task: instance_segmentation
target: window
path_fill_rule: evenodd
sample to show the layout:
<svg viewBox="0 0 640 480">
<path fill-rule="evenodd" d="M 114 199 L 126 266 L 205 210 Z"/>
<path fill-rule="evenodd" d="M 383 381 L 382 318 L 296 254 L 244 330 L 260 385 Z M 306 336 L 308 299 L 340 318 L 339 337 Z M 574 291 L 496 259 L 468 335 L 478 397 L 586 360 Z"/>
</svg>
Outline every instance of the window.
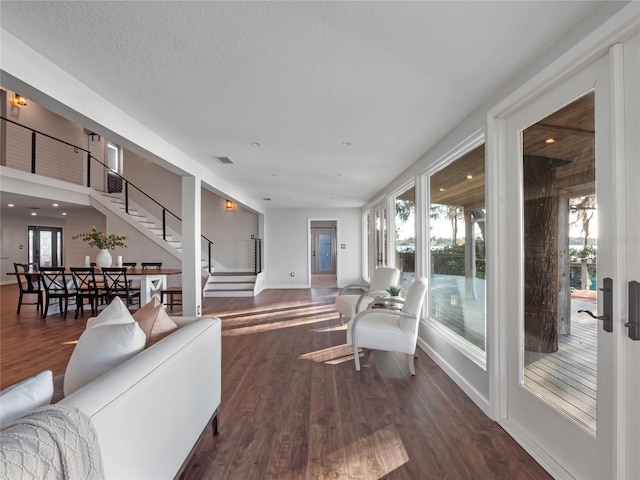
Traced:
<svg viewBox="0 0 640 480">
<path fill-rule="evenodd" d="M 121 149 L 118 145 L 108 142 L 107 145 L 107 164 L 109 168 L 113 171 L 117 173 L 122 173 L 122 166 Z"/>
<path fill-rule="evenodd" d="M 484 351 L 485 346 L 485 158 L 484 144 L 459 158 L 430 177 L 429 222 L 430 258 L 429 314 L 431 319 L 441 324 L 470 343 Z"/>
<path fill-rule="evenodd" d="M 395 197 L 395 267 L 401 271 L 400 285 L 404 294 L 415 277 L 415 187 L 412 186 Z"/>
</svg>

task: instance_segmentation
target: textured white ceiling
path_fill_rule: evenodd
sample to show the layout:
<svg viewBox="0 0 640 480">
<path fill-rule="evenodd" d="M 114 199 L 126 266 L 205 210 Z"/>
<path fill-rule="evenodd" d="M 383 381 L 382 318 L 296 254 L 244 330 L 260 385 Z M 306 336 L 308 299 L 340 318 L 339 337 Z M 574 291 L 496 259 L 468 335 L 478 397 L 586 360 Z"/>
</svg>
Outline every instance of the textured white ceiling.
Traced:
<svg viewBox="0 0 640 480">
<path fill-rule="evenodd" d="M 1 1 L 0 14 L 2 27 L 152 130 L 267 207 L 360 207 L 415 161 L 492 94 L 549 47 L 599 4 L 591 1 L 433 2 L 20 2 Z M 231 156 L 235 165 L 220 165 L 212 156 Z"/>
</svg>

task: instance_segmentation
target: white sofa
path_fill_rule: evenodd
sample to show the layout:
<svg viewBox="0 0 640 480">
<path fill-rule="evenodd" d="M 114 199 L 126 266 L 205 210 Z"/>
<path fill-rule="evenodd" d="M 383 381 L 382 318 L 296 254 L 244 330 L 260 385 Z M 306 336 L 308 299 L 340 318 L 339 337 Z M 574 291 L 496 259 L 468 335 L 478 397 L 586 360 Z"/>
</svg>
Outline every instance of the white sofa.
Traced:
<svg viewBox="0 0 640 480">
<path fill-rule="evenodd" d="M 89 416 L 97 434 L 106 479 L 170 479 L 179 474 L 197 441 L 210 422 L 217 434 L 218 410 L 221 400 L 221 321 L 216 318 L 193 318 L 171 317 L 180 328 L 135 356 L 61 400 L 60 404 L 76 407 Z"/>
</svg>

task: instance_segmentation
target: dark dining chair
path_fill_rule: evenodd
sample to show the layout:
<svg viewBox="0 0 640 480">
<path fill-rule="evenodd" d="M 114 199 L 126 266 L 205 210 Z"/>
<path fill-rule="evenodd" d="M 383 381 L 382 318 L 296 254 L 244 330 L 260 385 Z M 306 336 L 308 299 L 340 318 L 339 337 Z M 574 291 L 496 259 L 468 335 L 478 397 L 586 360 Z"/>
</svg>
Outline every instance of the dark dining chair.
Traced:
<svg viewBox="0 0 640 480">
<path fill-rule="evenodd" d="M 106 293 L 109 302 L 117 296 L 124 300 L 126 303 L 127 307 L 133 306 L 137 297 L 137 304 L 140 305 L 140 290 L 131 290 L 127 276 L 127 267 L 102 267 L 102 271 Z"/>
<path fill-rule="evenodd" d="M 14 267 L 19 288 L 19 297 L 18 301 L 17 314 L 20 313 L 22 305 L 36 305 L 38 314 L 42 311 L 43 303 L 43 290 L 41 285 L 39 273 L 35 273 L 33 271 L 38 269 L 36 264 L 28 264 L 14 263 Z M 36 296 L 36 302 L 26 302 L 24 298 L 26 295 Z"/>
<path fill-rule="evenodd" d="M 89 301 L 92 315 L 96 315 L 98 308 L 99 301 L 104 297 L 105 291 L 99 287 L 96 281 L 94 267 L 72 267 L 70 269 L 72 276 L 75 289 L 76 301 L 76 312 L 74 318 L 78 318 L 78 314 L 81 313 L 84 315 L 84 308 L 85 300 Z"/>
<path fill-rule="evenodd" d="M 141 289 L 141 282 L 138 280 L 129 280 L 129 287 L 131 292 L 137 292 L 139 293 Z M 122 262 L 122 266 L 127 268 L 128 270 L 135 269 L 136 269 L 137 265 L 137 262 Z"/>
<path fill-rule="evenodd" d="M 69 289 L 65 271 L 65 267 L 40 267 L 40 277 L 45 290 L 46 298 L 42 317 L 46 318 L 51 300 L 58 299 L 60 311 L 66 320 L 69 301 L 70 298 L 75 298 L 75 291 Z"/>
<path fill-rule="evenodd" d="M 141 262 L 141 265 L 143 270 L 152 269 L 160 270 L 162 267 L 162 262 Z"/>
</svg>

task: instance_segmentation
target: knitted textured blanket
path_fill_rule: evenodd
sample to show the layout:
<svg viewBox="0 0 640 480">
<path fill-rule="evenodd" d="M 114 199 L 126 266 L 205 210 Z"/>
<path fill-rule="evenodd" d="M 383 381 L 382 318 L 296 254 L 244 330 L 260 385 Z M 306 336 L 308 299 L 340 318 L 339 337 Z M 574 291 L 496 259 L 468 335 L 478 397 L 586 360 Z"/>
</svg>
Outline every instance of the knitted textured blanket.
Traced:
<svg viewBox="0 0 640 480">
<path fill-rule="evenodd" d="M 82 479 L 93 480 L 104 479 L 104 474 L 97 436 L 88 416 L 76 408 L 60 405 L 48 405 L 37 409 L 28 415 L 16 420 L 0 432 L 0 479 L 15 480 L 25 480 L 30 479 L 47 480 L 52 479 L 72 480 Z"/>
</svg>

